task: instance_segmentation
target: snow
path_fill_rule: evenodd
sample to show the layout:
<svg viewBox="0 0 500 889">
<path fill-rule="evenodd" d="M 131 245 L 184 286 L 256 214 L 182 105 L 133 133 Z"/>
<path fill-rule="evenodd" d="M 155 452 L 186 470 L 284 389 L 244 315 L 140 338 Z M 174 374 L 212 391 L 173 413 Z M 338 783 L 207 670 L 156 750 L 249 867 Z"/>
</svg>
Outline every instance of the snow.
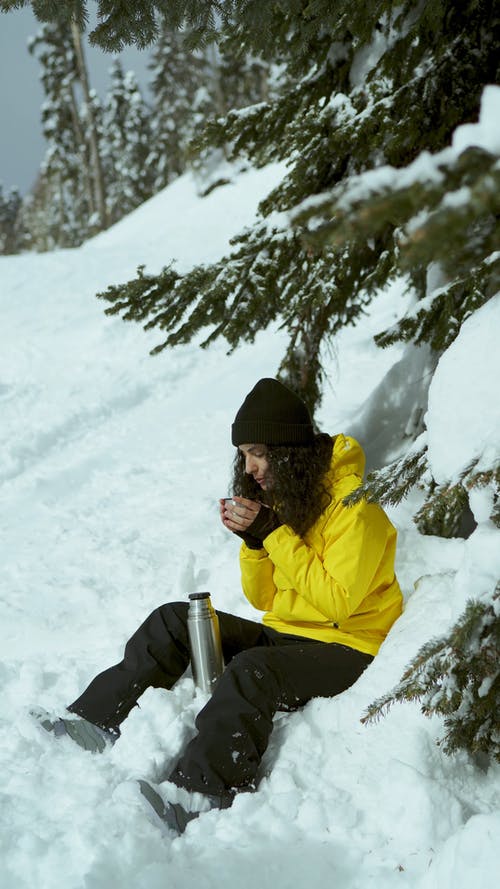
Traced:
<svg viewBox="0 0 500 889">
<path fill-rule="evenodd" d="M 86 754 L 68 740 L 54 741 L 29 714 L 36 705 L 61 714 L 96 672 L 119 659 L 127 638 L 153 607 L 210 588 L 215 606 L 258 620 L 239 589 L 238 544 L 218 522 L 217 499 L 227 493 L 232 450 L 228 431 L 236 410 L 259 376 L 275 375 L 286 340 L 277 325 L 227 357 L 223 342 L 201 351 L 195 343 L 149 357 L 159 335 L 106 316 L 94 293 L 133 274 L 138 262 L 155 272 L 174 257 L 181 269 L 221 257 L 231 236 L 251 222 L 258 202 L 281 178 L 283 166 L 247 172 L 202 200 L 190 175 L 183 177 L 114 227 L 76 250 L 0 258 L 0 332 L 1 649 L 0 762 L 4 790 L 0 816 L 0 884 L 7 889 L 109 889 L 149 889 L 317 887 L 334 884 L 346 889 L 468 889 L 492 886 L 500 847 L 499 766 L 483 772 L 463 753 L 448 759 L 435 742 L 443 734 L 440 720 L 424 718 L 417 705 L 396 705 L 383 720 L 366 726 L 359 721 L 369 704 L 396 684 L 410 659 L 429 638 L 447 632 L 471 595 L 489 592 L 500 574 L 498 533 L 488 520 L 482 495 L 472 507 L 482 522 L 467 541 L 420 537 L 411 521 L 419 493 L 390 513 L 399 530 L 398 573 L 407 605 L 376 659 L 353 689 L 333 700 L 315 699 L 297 714 L 278 714 L 257 793 L 239 796 L 231 810 L 205 813 L 177 840 L 165 836 L 146 817 L 137 792 L 137 778 L 157 780 L 193 732 L 195 715 L 204 702 L 187 674 L 170 693 L 149 689 L 125 723 L 120 741 L 102 756 Z M 408 303 L 402 279 L 379 295 L 359 325 L 341 332 L 332 355 L 326 355 L 327 389 L 319 420 L 326 431 L 357 432 L 374 463 L 394 445 L 388 433 L 392 397 L 406 375 L 412 400 L 427 358 L 400 345 L 379 351 L 371 336 L 403 315 Z M 437 472 L 452 473 L 464 466 L 458 414 L 467 420 L 469 447 L 479 456 L 495 430 L 482 421 L 496 402 L 482 380 L 490 352 L 483 344 L 498 303 L 493 300 L 471 318 L 437 369 L 427 417 L 431 459 Z M 378 439 L 376 413 L 385 418 Z M 447 463 L 439 444 L 446 440 Z"/>
<path fill-rule="evenodd" d="M 467 470 L 474 459 L 479 461 L 478 471 L 483 461 L 486 466 L 492 464 L 500 436 L 500 403 L 498 397 L 498 381 L 500 377 L 500 353 L 498 349 L 498 331 L 500 327 L 500 294 L 497 294 L 465 321 L 458 336 L 440 359 L 430 387 L 427 419 L 428 435 L 428 457 L 434 479 L 439 483 L 454 482 Z M 474 502 L 478 502 L 481 494 L 474 494 Z"/>
<path fill-rule="evenodd" d="M 480 147 L 494 154 L 500 153 L 500 128 L 498 122 L 500 118 L 500 86 L 491 84 L 485 87 L 482 94 L 479 119 L 478 123 L 464 124 L 455 130 L 452 139 L 452 145 L 456 152 L 460 153 L 470 147 Z"/>
<path fill-rule="evenodd" d="M 104 279 L 104 283 L 118 283 L 129 273 L 133 274 L 137 265 L 145 263 L 151 273 L 158 271 L 171 260 L 175 260 L 178 271 L 183 272 L 194 265 L 216 261 L 229 250 L 229 239 L 253 221 L 253 215 L 258 204 L 286 173 L 286 163 L 275 163 L 259 170 L 250 169 L 238 175 L 238 184 L 233 182 L 223 188 L 215 190 L 203 200 L 203 213 L 200 213 L 196 179 L 189 175 L 180 177 L 169 186 L 168 190 L 153 197 L 110 229 L 98 235 L 81 248 L 82 252 L 94 256 L 96 251 L 105 250 L 108 255 L 117 253 L 115 268 Z M 248 197 L 245 201 L 238 200 L 242 189 Z M 192 243 L 197 244 L 194 257 Z M 112 274 L 122 276 L 115 279 Z"/>
<path fill-rule="evenodd" d="M 349 80 L 351 87 L 360 87 L 365 84 L 367 76 L 375 67 L 382 56 L 387 50 L 391 43 L 385 34 L 378 30 L 375 30 L 371 42 L 357 50 L 354 56 L 349 73 Z"/>
</svg>

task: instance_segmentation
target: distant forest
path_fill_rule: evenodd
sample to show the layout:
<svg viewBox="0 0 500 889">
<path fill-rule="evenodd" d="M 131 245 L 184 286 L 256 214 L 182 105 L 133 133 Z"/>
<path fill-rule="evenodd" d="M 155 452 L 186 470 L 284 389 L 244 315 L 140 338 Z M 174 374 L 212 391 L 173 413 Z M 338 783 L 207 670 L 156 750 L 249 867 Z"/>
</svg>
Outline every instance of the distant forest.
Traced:
<svg viewBox="0 0 500 889">
<path fill-rule="evenodd" d="M 144 99 L 133 71 L 124 71 L 119 61 L 111 62 L 109 89 L 103 98 L 92 87 L 92 77 L 85 56 L 81 32 L 76 23 L 56 22 L 43 23 L 28 49 L 38 59 L 45 98 L 40 114 L 47 148 L 34 187 L 24 200 L 15 188 L 5 193 L 0 183 L 0 252 L 5 254 L 77 246 L 96 233 L 109 227 L 190 167 L 197 173 L 201 192 L 215 186 L 225 148 L 195 152 L 192 140 L 206 123 L 226 116 L 229 111 L 267 100 L 280 83 L 276 65 L 233 52 L 229 43 L 186 51 L 186 35 L 162 25 L 149 57 L 151 101 Z"/>
</svg>

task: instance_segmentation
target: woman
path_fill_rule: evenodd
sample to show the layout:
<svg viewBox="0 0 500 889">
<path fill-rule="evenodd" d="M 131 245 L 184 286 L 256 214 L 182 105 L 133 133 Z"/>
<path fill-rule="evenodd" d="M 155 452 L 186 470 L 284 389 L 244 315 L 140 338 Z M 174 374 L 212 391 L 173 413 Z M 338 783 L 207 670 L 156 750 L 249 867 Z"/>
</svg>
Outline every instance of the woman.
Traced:
<svg viewBox="0 0 500 889">
<path fill-rule="evenodd" d="M 197 732 L 160 788 L 162 797 L 147 782 L 140 782 L 142 792 L 168 826 L 181 833 L 188 822 L 206 808 L 230 806 L 236 793 L 255 789 L 260 761 L 268 743 L 276 710 L 296 710 L 312 698 L 336 696 L 354 683 L 371 661 L 401 610 L 402 597 L 394 571 L 396 532 L 380 506 L 363 501 L 346 507 L 342 500 L 361 484 L 365 460 L 360 446 L 350 437 L 315 434 L 307 407 L 290 389 L 274 379 L 261 379 L 247 396 L 232 425 L 232 441 L 236 448 L 232 501 L 220 500 L 220 517 L 226 528 L 242 539 L 240 558 L 243 591 L 254 607 L 265 612 L 262 624 L 218 611 L 226 668 L 211 697 L 196 719 Z M 60 735 L 67 734 L 87 749 L 100 750 L 119 736 L 119 727 L 147 686 L 171 688 L 189 665 L 186 602 L 165 604 L 152 613 L 127 643 L 123 661 L 100 674 L 68 709 L 81 719 L 44 720 L 44 727 Z"/>
</svg>

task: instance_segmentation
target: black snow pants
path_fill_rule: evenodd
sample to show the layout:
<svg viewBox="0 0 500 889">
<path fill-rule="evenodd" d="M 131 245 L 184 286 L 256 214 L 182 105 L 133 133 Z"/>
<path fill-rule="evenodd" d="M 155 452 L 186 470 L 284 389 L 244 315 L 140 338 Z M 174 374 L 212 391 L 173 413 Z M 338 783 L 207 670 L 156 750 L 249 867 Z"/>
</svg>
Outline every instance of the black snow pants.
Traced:
<svg viewBox="0 0 500 889">
<path fill-rule="evenodd" d="M 253 789 L 261 759 L 266 749 L 272 729 L 273 715 L 279 710 L 294 710 L 304 705 L 313 697 L 330 697 L 341 693 L 354 683 L 373 659 L 371 655 L 334 643 L 326 643 L 275 631 L 261 624 L 218 611 L 223 651 L 226 668 L 211 697 L 196 718 L 197 734 L 187 746 L 168 779 L 187 789 L 213 795 L 228 796 L 239 790 Z M 178 602 L 164 605 L 153 611 L 126 644 L 123 660 L 98 675 L 68 710 L 105 729 L 116 731 L 147 687 L 170 689 L 186 670 L 190 660 L 187 626 L 188 603 Z"/>
</svg>

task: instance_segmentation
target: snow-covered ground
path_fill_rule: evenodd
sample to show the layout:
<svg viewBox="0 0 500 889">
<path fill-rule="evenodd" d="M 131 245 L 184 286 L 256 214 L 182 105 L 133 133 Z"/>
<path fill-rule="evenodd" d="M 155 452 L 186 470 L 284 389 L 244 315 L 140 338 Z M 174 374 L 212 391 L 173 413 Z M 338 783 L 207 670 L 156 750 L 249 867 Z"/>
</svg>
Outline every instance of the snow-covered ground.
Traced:
<svg viewBox="0 0 500 889">
<path fill-rule="evenodd" d="M 236 182 L 199 199 L 192 179 L 186 175 L 113 228 L 77 250 L 0 258 L 0 577 L 1 627 L 0 768 L 2 778 L 0 884 L 4 889 L 165 889 L 238 889 L 289 887 L 489 889 L 498 877 L 500 838 L 500 768 L 495 764 L 484 774 L 464 755 L 447 758 L 436 744 L 442 730 L 440 720 L 423 718 L 417 705 L 395 706 L 385 719 L 367 726 L 359 721 L 369 703 L 397 683 L 405 666 L 424 641 L 446 630 L 462 611 L 467 597 L 487 591 L 500 573 L 498 533 L 485 518 L 484 500 L 477 498 L 478 528 L 467 541 L 420 537 L 411 521 L 417 495 L 390 514 L 399 530 L 398 572 L 407 605 L 375 661 L 352 690 L 333 700 L 315 699 L 302 711 L 277 717 L 258 793 L 240 796 L 229 811 L 212 811 L 191 824 L 183 838 L 169 839 L 147 820 L 137 798 L 136 778 L 155 780 L 189 736 L 203 699 L 186 675 L 171 693 L 150 689 L 124 725 L 121 741 L 102 756 L 86 754 L 67 740 L 56 742 L 29 715 L 37 704 L 59 714 L 98 670 L 120 659 L 124 641 L 154 606 L 208 588 L 217 607 L 259 619 L 240 591 L 236 541 L 218 522 L 217 498 L 226 494 L 232 455 L 228 428 L 243 398 L 260 376 L 275 375 L 285 341 L 277 327 L 228 357 L 223 342 L 201 351 L 195 343 L 149 357 L 160 335 L 106 316 L 94 293 L 133 275 L 139 262 L 155 272 L 173 256 L 182 268 L 222 256 L 230 236 L 251 222 L 258 201 L 280 178 L 282 166 L 241 174 Z M 379 296 L 360 326 L 343 331 L 327 361 L 328 383 L 320 417 L 324 431 L 357 432 L 372 462 L 390 450 L 390 416 L 401 412 L 401 379 L 411 400 L 420 385 L 425 356 L 399 346 L 378 351 L 371 336 L 399 318 L 408 302 L 401 282 Z M 473 404 L 475 454 L 494 442 L 495 425 L 481 426 L 491 393 L 471 384 L 464 397 L 459 368 L 499 376 L 493 336 L 485 353 L 476 312 L 433 380 L 428 416 L 430 454 L 441 478 L 446 479 L 446 456 L 457 471 L 468 398 Z M 499 322 L 499 298 L 483 308 L 485 329 Z"/>
</svg>

